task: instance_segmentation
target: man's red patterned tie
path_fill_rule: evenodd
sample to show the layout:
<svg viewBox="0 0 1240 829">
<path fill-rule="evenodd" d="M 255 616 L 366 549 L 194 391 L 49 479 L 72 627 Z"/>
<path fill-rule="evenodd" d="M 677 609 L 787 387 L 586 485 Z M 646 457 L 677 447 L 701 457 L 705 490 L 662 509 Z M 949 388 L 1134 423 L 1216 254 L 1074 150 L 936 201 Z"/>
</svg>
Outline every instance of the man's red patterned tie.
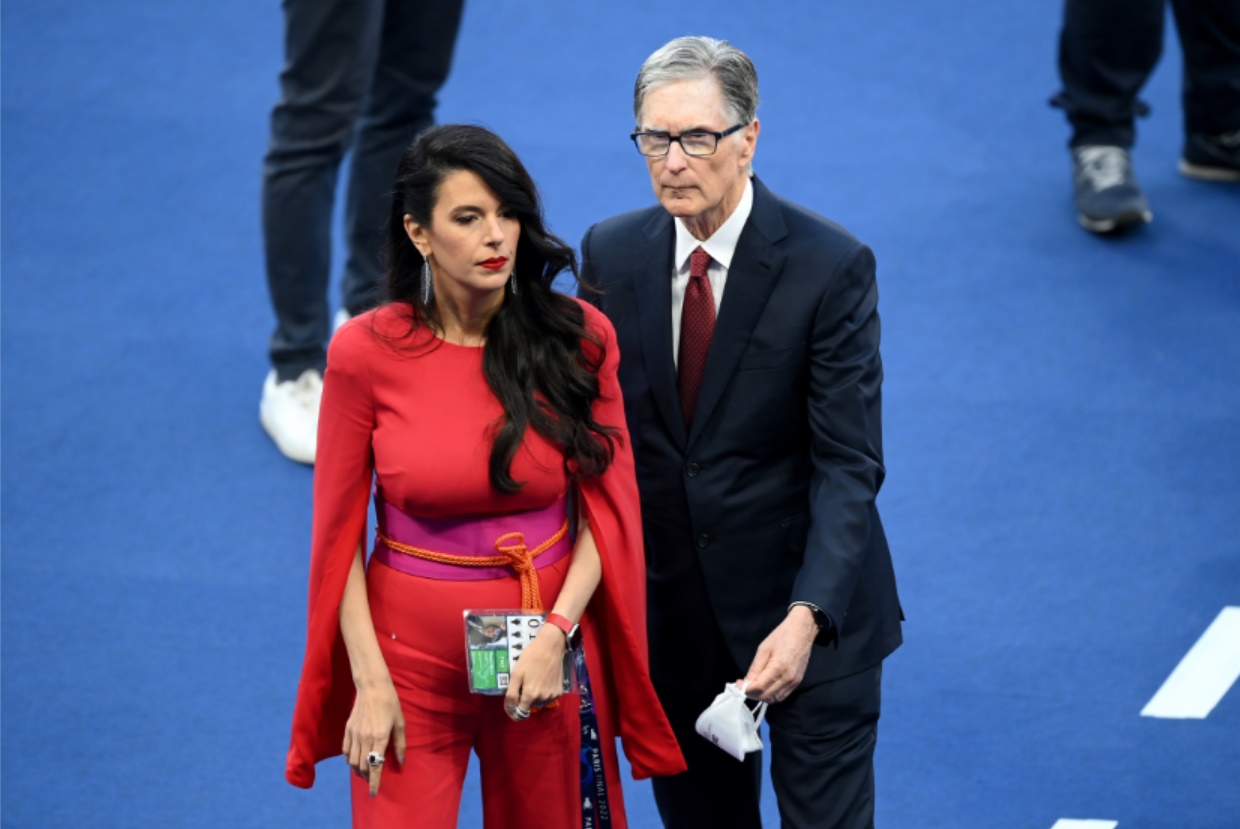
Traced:
<svg viewBox="0 0 1240 829">
<path fill-rule="evenodd" d="M 697 247 L 690 256 L 690 277 L 683 302 L 678 359 L 678 378 L 682 412 L 688 425 L 692 421 L 703 378 L 716 315 L 712 289 L 707 274 L 711 257 L 703 248 Z"/>
</svg>

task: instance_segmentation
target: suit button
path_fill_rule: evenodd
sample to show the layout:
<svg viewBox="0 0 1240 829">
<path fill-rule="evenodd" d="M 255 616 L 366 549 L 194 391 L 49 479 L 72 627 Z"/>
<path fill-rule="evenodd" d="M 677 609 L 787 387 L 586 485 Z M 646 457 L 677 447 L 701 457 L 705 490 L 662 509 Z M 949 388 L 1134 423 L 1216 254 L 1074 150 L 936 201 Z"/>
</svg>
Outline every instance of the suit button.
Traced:
<svg viewBox="0 0 1240 829">
<path fill-rule="evenodd" d="M 696 477 L 700 471 L 700 466 L 695 463 L 690 463 L 686 465 L 685 472 L 688 477 Z"/>
<path fill-rule="evenodd" d="M 710 539 L 708 535 L 703 533 L 699 536 L 698 543 L 698 548 L 704 549 L 710 545 Z"/>
</svg>

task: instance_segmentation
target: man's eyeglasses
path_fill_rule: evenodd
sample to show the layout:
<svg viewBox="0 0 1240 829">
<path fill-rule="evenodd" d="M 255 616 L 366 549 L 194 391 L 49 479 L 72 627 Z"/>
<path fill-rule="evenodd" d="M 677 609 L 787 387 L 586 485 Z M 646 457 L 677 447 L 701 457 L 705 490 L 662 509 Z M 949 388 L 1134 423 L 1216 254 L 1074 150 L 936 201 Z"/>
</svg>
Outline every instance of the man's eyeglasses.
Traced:
<svg viewBox="0 0 1240 829">
<path fill-rule="evenodd" d="M 741 123 L 721 132 L 698 130 L 687 131 L 679 135 L 672 135 L 666 132 L 635 132 L 630 135 L 641 154 L 648 157 L 662 157 L 667 155 L 673 142 L 679 143 L 684 153 L 689 156 L 702 157 L 713 155 L 721 139 L 742 129 L 749 124 Z"/>
</svg>

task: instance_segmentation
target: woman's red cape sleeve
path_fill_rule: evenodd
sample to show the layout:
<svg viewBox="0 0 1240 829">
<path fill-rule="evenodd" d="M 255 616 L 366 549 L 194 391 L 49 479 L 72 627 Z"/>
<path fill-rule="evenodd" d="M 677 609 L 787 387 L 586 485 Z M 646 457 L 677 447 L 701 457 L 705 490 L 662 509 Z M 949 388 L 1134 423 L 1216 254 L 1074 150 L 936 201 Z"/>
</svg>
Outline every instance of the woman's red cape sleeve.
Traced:
<svg viewBox="0 0 1240 829">
<path fill-rule="evenodd" d="M 374 396 L 368 368 L 370 353 L 376 346 L 364 318 L 357 318 L 338 330 L 330 343 L 319 417 L 315 467 L 312 545 L 309 580 L 309 609 L 306 649 L 294 712 L 291 742 L 286 761 L 286 780 L 306 789 L 314 783 L 316 762 L 341 753 L 345 726 L 352 707 L 355 690 L 349 662 L 340 629 L 338 611 L 356 548 L 364 542 L 373 471 L 371 440 L 374 422 Z"/>
<path fill-rule="evenodd" d="M 598 372 L 600 395 L 593 408 L 596 422 L 616 428 L 614 459 L 605 473 L 580 484 L 581 500 L 600 554 L 603 576 L 589 607 L 595 642 L 601 653 L 602 682 L 592 675 L 595 695 L 603 697 L 599 710 L 609 714 L 610 722 L 603 730 L 619 737 L 636 779 L 670 775 L 684 771 L 686 766 L 668 720 L 656 697 L 649 674 L 646 617 L 645 557 L 635 468 L 617 373 L 620 359 L 613 328 L 605 316 L 592 306 L 582 303 L 588 328 L 602 344 L 602 364 Z M 596 346 L 587 342 L 587 356 L 599 357 Z"/>
</svg>

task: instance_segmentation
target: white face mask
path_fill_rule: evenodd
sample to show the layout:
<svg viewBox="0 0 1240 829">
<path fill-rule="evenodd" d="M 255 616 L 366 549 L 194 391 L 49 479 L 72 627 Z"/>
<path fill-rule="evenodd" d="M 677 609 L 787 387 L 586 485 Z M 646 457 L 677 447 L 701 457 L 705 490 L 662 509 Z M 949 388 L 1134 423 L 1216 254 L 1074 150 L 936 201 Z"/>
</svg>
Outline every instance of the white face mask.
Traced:
<svg viewBox="0 0 1240 829">
<path fill-rule="evenodd" d="M 696 729 L 698 733 L 737 759 L 743 761 L 747 753 L 761 750 L 763 746 L 758 728 L 766 715 L 767 702 L 759 702 L 755 708 L 750 709 L 744 690 L 748 683 L 738 689 L 734 683 L 728 683 L 725 688 L 699 717 L 696 722 Z"/>
</svg>

